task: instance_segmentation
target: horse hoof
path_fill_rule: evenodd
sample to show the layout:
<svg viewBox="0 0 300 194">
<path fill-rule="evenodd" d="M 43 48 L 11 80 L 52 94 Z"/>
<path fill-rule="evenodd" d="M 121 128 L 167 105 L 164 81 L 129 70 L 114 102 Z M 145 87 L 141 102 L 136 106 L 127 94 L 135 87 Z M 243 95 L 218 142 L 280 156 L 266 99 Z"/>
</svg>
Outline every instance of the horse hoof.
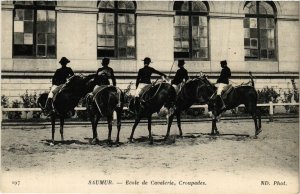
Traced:
<svg viewBox="0 0 300 194">
<path fill-rule="evenodd" d="M 255 136 L 256 136 L 262 132 L 261 128 L 260 130 L 256 131 Z"/>
<path fill-rule="evenodd" d="M 93 145 L 95 145 L 100 141 L 96 138 L 94 138 L 91 143 Z"/>
<path fill-rule="evenodd" d="M 151 136 L 149 144 L 152 145 L 153 145 L 153 138 Z"/>
<path fill-rule="evenodd" d="M 134 143 L 134 140 L 133 139 L 129 139 L 129 143 Z"/>
<path fill-rule="evenodd" d="M 48 145 L 53 146 L 54 146 L 54 143 L 52 142 Z"/>
</svg>

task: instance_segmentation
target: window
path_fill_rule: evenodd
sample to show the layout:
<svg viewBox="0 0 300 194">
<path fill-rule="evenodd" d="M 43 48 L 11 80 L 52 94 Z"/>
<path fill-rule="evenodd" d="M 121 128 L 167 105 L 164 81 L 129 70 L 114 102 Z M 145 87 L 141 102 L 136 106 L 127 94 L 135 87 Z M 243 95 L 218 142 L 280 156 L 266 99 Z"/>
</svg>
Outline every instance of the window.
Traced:
<svg viewBox="0 0 300 194">
<path fill-rule="evenodd" d="M 174 6 L 174 10 L 176 11 L 174 28 L 174 58 L 190 58 L 208 60 L 208 18 L 207 16 L 209 11 L 207 2 L 197 1 L 175 1 Z"/>
<path fill-rule="evenodd" d="M 275 6 L 269 2 L 265 2 L 257 1 L 255 2 L 249 2 L 245 5 L 244 9 L 245 13 L 244 24 L 244 39 L 245 59 L 249 59 L 270 60 L 275 59 L 275 52 L 276 48 L 275 39 Z"/>
<path fill-rule="evenodd" d="M 55 9 L 56 1 L 17 1 L 13 4 L 15 4 L 14 14 L 13 45 L 13 56 L 19 56 L 40 57 L 44 58 L 49 57 L 56 57 L 56 16 Z"/>
<path fill-rule="evenodd" d="M 100 57 L 130 58 L 135 58 L 136 53 L 135 32 L 135 11 L 136 7 L 135 2 L 129 1 L 99 1 L 98 4 L 99 11 L 98 15 L 97 30 L 97 56 Z"/>
</svg>

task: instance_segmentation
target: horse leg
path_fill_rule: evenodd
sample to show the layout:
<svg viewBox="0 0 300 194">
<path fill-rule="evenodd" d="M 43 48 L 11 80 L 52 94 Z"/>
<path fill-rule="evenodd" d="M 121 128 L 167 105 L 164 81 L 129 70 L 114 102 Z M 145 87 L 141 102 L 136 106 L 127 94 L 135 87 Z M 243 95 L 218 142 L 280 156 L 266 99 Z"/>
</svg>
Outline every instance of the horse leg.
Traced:
<svg viewBox="0 0 300 194">
<path fill-rule="evenodd" d="M 178 129 L 179 127 L 179 136 L 182 137 L 183 137 L 183 135 L 181 125 L 181 113 L 178 111 L 176 114 Z"/>
<path fill-rule="evenodd" d="M 118 132 L 117 133 L 116 143 L 118 146 L 119 142 L 119 137 L 121 126 L 121 111 L 119 110 L 117 110 L 117 128 Z"/>
<path fill-rule="evenodd" d="M 112 116 L 108 116 L 107 118 L 108 124 L 108 131 L 109 129 L 108 134 L 108 140 L 107 144 L 111 146 L 112 144 L 111 136 L 112 130 L 112 123 L 113 117 Z"/>
<path fill-rule="evenodd" d="M 54 144 L 54 140 L 55 130 L 55 118 L 56 120 L 55 115 L 52 115 L 51 118 L 52 132 L 52 142 L 50 143 Z"/>
<path fill-rule="evenodd" d="M 64 117 L 61 116 L 60 119 L 60 128 L 61 140 L 63 143 L 64 139 L 63 133 L 64 121 Z"/>
<path fill-rule="evenodd" d="M 254 119 L 255 129 L 255 137 L 257 137 L 257 136 L 261 131 L 261 130 L 258 125 L 257 120 L 257 116 L 255 112 L 253 112 L 252 115 L 253 121 Z"/>
<path fill-rule="evenodd" d="M 215 118 L 213 119 L 212 120 L 212 128 L 211 135 L 218 135 L 219 134 L 216 123 L 217 123 L 217 119 Z"/>
<path fill-rule="evenodd" d="M 136 116 L 134 125 L 133 126 L 131 134 L 129 140 L 132 144 L 133 141 L 132 141 L 134 133 L 134 132 L 137 126 L 140 121 L 141 117 L 140 116 Z"/>
<path fill-rule="evenodd" d="M 174 115 L 175 114 L 171 114 L 171 115 L 167 117 L 168 126 L 167 131 L 167 133 L 164 139 L 166 140 L 169 136 L 170 132 L 170 129 L 173 121 Z"/>
<path fill-rule="evenodd" d="M 148 125 L 149 139 L 150 142 L 149 142 L 152 146 L 153 142 L 153 139 L 151 131 L 151 122 L 152 118 L 151 114 L 148 118 Z"/>
<path fill-rule="evenodd" d="M 259 121 L 258 126 L 259 124 L 259 129 L 261 129 L 261 114 L 260 110 L 257 110 L 257 114 Z"/>
<path fill-rule="evenodd" d="M 92 126 L 93 138 L 91 144 L 95 145 L 95 144 L 99 142 L 99 141 L 97 133 L 97 125 L 100 118 L 101 117 L 97 114 L 96 114 L 92 116 L 91 119 Z"/>
</svg>

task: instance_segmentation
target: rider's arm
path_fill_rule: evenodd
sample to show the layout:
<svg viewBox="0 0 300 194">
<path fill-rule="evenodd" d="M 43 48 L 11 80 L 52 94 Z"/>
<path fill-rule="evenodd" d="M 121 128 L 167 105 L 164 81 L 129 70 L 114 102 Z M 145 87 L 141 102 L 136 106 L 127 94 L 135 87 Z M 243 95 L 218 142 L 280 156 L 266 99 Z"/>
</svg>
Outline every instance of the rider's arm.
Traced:
<svg viewBox="0 0 300 194">
<path fill-rule="evenodd" d="M 116 86 L 116 79 L 115 78 L 113 69 L 111 69 L 111 77 L 113 85 L 114 86 Z"/>
<path fill-rule="evenodd" d="M 188 73 L 186 70 L 185 73 L 184 78 L 186 82 L 189 78 Z"/>
<path fill-rule="evenodd" d="M 167 76 L 163 73 L 159 71 L 155 70 L 157 69 L 152 68 L 152 73 L 155 73 L 166 78 Z"/>
<path fill-rule="evenodd" d="M 52 85 L 58 85 L 57 82 L 58 71 L 56 69 L 56 71 L 53 77 L 52 78 Z"/>
<path fill-rule="evenodd" d="M 178 69 L 172 81 L 171 80 L 171 84 L 175 84 L 173 83 L 176 82 L 177 78 L 179 75 L 179 71 Z"/>
<path fill-rule="evenodd" d="M 72 76 L 74 75 L 74 73 L 72 69 L 70 67 L 69 70 L 69 75 Z"/>
<path fill-rule="evenodd" d="M 140 72 L 139 70 L 138 75 L 136 81 L 136 89 L 138 87 L 140 79 Z"/>
</svg>

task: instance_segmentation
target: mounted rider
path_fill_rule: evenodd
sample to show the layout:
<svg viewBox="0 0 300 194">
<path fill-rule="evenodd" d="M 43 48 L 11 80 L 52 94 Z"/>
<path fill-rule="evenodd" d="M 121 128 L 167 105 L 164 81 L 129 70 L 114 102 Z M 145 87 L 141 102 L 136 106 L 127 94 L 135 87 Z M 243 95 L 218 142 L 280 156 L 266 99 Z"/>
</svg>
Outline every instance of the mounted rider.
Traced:
<svg viewBox="0 0 300 194">
<path fill-rule="evenodd" d="M 138 107 L 140 100 L 140 94 L 143 88 L 151 84 L 151 77 L 152 73 L 158 74 L 159 75 L 165 78 L 167 78 L 167 76 L 163 73 L 151 67 L 149 67 L 150 63 L 152 63 L 150 58 L 149 57 L 145 57 L 143 61 L 144 61 L 144 67 L 140 69 L 139 68 L 138 75 L 136 81 L 136 87 L 134 103 L 136 105 L 136 109 Z"/>
<path fill-rule="evenodd" d="M 221 95 L 221 94 L 223 90 L 229 83 L 229 79 L 231 76 L 231 71 L 229 67 L 227 65 L 227 61 L 225 60 L 221 61 L 220 62 L 222 69 L 219 77 L 216 84 L 215 85 L 217 88 L 217 97 L 220 98 L 220 99 L 222 103 L 222 110 L 225 110 L 226 108 L 226 106 Z"/>
<path fill-rule="evenodd" d="M 102 65 L 103 66 L 99 68 L 96 73 L 96 76 L 95 80 L 97 85 L 96 86 L 94 89 L 94 92 L 99 86 L 104 85 L 110 85 L 110 83 L 109 79 L 113 80 L 112 81 L 113 86 L 116 86 L 116 80 L 114 74 L 114 72 L 112 68 L 108 66 L 110 62 L 110 59 L 108 58 L 103 58 L 101 63 Z"/>
<path fill-rule="evenodd" d="M 108 58 L 103 58 L 101 63 L 102 67 L 99 68 L 96 73 L 95 81 L 96 85 L 93 90 L 93 95 L 97 93 L 103 89 L 107 87 L 106 86 L 110 85 L 110 83 L 109 79 L 113 80 L 112 81 L 112 85 L 115 86 L 116 86 L 116 79 L 114 74 L 114 70 L 110 67 L 108 66 L 110 62 L 110 59 Z M 119 101 L 118 106 L 120 106 L 120 99 L 121 93 L 118 89 L 119 97 Z M 103 87 L 104 86 L 106 87 Z"/>
<path fill-rule="evenodd" d="M 171 82 L 171 85 L 173 85 L 176 91 L 177 94 L 179 92 L 183 82 L 184 81 L 186 82 L 189 78 L 187 70 L 184 67 L 185 61 L 183 60 L 178 60 L 178 66 L 179 68 L 176 73 L 174 78 Z"/>
<path fill-rule="evenodd" d="M 70 63 L 70 60 L 65 57 L 62 57 L 59 62 L 60 63 L 62 67 L 56 70 L 56 71 L 53 77 L 52 78 L 52 86 L 47 98 L 46 105 L 44 109 L 49 111 L 48 115 L 52 114 L 54 111 L 52 105 L 53 97 L 58 91 L 57 87 L 65 83 L 66 83 L 67 79 L 68 78 L 74 75 L 74 74 L 73 70 L 69 67 L 67 67 L 67 64 Z"/>
</svg>

